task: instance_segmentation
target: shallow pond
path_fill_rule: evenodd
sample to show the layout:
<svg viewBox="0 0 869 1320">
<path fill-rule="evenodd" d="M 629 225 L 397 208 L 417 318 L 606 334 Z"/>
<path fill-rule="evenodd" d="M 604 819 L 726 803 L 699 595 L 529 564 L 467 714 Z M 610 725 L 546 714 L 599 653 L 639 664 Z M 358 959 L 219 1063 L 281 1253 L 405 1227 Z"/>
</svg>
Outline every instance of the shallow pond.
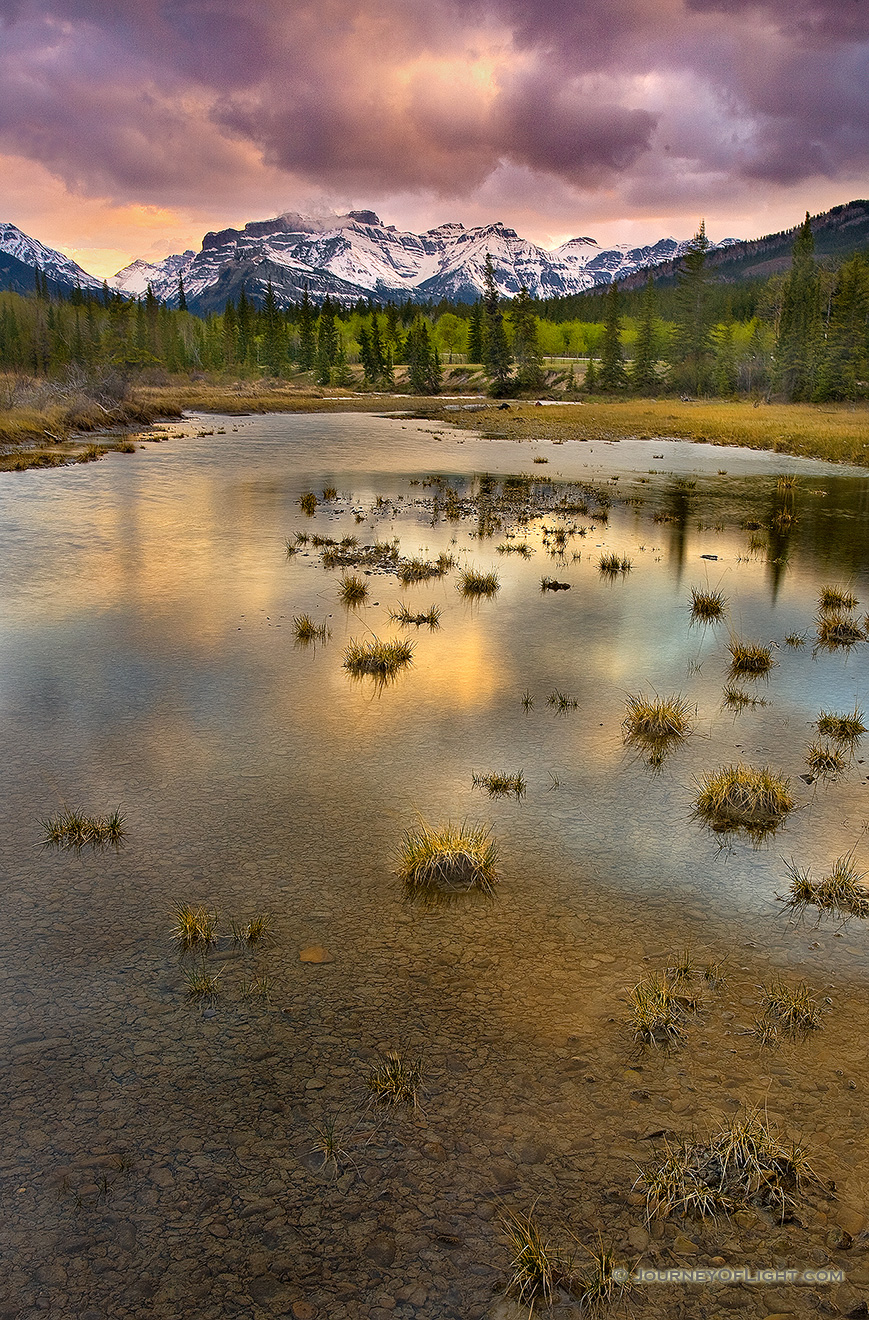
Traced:
<svg viewBox="0 0 869 1320">
<path fill-rule="evenodd" d="M 869 867 L 869 763 L 859 745 L 835 781 L 810 776 L 805 759 L 819 712 L 866 709 L 868 647 L 818 648 L 815 623 L 821 587 L 837 584 L 869 605 L 867 475 L 786 457 L 661 441 L 515 445 L 421 421 L 351 415 L 227 419 L 167 428 L 170 441 L 84 467 L 9 475 L 0 486 L 4 562 L 0 632 L 6 1053 L 13 1059 L 6 1169 L 19 1209 L 7 1229 L 20 1262 L 7 1287 L 9 1302 L 75 1315 L 114 1296 L 112 1315 L 168 1314 L 193 1300 L 204 1315 L 482 1315 L 503 1263 L 492 1209 L 475 1217 L 485 1196 L 499 1204 L 515 1185 L 502 1163 L 513 1156 L 526 1209 L 600 1133 L 624 1153 L 648 1123 L 619 1116 L 655 1096 L 675 1109 L 682 1086 L 700 1092 L 694 1123 L 727 1094 L 752 1102 L 786 1073 L 816 1098 L 859 1077 L 867 960 L 864 923 L 790 922 L 782 902 L 791 858 L 820 876 L 844 852 Z M 678 945 L 732 963 L 734 990 L 703 1042 L 706 1063 L 664 1060 L 638 1090 L 621 1025 L 625 989 Z M 401 1043 L 431 1058 L 431 1095 L 415 1135 L 378 1137 L 381 1162 L 418 1155 L 428 1173 L 382 1163 L 380 1180 L 357 1151 L 337 1187 L 309 1169 L 312 1124 L 333 1105 L 355 1108 L 364 1062 Z M 418 820 L 490 823 L 500 848 L 503 878 L 494 904 L 420 914 L 404 906 L 394 864 L 403 833 Z M 705 772 L 741 760 L 788 776 L 797 807 L 763 843 L 711 831 L 691 816 L 697 781 Z M 227 921 L 271 911 L 274 941 L 247 960 L 224 940 L 213 955 L 222 992 L 204 1015 L 189 1002 L 170 932 L 176 902 L 205 903 Z M 835 1009 L 818 1039 L 768 1060 L 734 1039 L 759 977 L 774 968 L 809 980 Z M 312 537 L 398 544 L 402 559 L 454 557 L 446 575 L 403 587 L 393 569 L 366 573 L 367 601 L 347 609 Z M 655 769 L 622 736 L 628 696 L 679 694 L 693 711 L 694 733 Z M 100 814 L 121 805 L 129 836 L 118 855 L 42 851 L 40 821 L 69 806 Z M 414 661 L 388 686 L 351 678 L 341 660 L 349 641 L 410 635 Z M 859 1214 L 869 1189 L 865 1157 L 854 1155 L 859 1109 L 844 1104 L 831 1161 Z M 723 700 L 733 636 L 771 646 L 769 678 L 736 683 L 754 702 L 736 711 Z M 553 1096 L 574 1066 L 583 1040 L 603 1090 L 578 1136 L 573 1093 Z M 724 594 L 726 619 L 704 626 L 691 622 L 691 588 Z M 526 793 L 492 801 L 472 776 L 523 771 Z M 497 594 L 469 601 L 456 588 L 463 567 L 499 573 Z M 399 605 L 441 612 L 436 630 L 392 621 Z M 304 613 L 328 628 L 327 640 L 300 645 L 292 621 Z M 271 979 L 268 1001 L 240 999 L 250 967 Z M 355 1239 L 328 1286 L 315 1262 Z M 807 1094 L 797 1097 L 797 1118 L 824 1134 Z M 582 1215 L 599 1219 L 585 1168 Z M 606 576 L 598 564 L 613 552 L 629 569 Z M 300 965 L 299 949 L 322 948 L 327 962 Z M 107 1246 L 120 1223 L 130 1241 L 119 1256 Z M 213 1258 L 193 1266 L 201 1229 Z M 305 1242 L 307 1273 L 285 1263 Z M 313 517 L 299 509 L 304 492 L 320 499 Z M 723 1066 L 712 1032 L 732 1040 Z M 541 591 L 544 576 L 571 590 Z M 520 1153 L 532 1138 L 549 1154 Z M 620 1177 L 602 1165 L 600 1187 Z M 776 1092 L 774 1110 L 795 1121 Z"/>
</svg>

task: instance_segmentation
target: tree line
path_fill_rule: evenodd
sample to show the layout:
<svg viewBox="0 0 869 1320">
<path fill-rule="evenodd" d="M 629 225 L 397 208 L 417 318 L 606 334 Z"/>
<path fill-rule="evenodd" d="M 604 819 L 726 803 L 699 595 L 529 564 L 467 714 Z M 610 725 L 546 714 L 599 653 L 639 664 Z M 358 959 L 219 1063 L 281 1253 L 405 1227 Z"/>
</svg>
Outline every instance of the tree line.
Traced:
<svg viewBox="0 0 869 1320">
<path fill-rule="evenodd" d="M 486 258 L 482 295 L 474 304 L 379 304 L 361 299 L 349 309 L 328 297 L 315 306 L 306 289 L 300 301 L 281 308 L 270 284 L 259 303 L 244 290 L 220 312 L 200 317 L 188 311 L 183 281 L 179 279 L 178 308 L 167 308 L 150 289 L 137 300 L 114 291 L 51 293 L 47 278 L 37 271 L 33 295 L 0 294 L 0 369 L 57 377 L 67 369 L 223 373 L 280 378 L 307 371 L 323 387 L 362 385 L 378 390 L 396 387 L 396 368 L 413 393 L 437 394 L 447 367 L 456 374 L 482 368 L 493 396 L 539 393 L 552 384 L 569 392 L 776 397 L 797 401 L 869 398 L 869 255 L 857 253 L 833 271 L 816 263 L 808 215 L 795 240 L 790 271 L 743 286 L 716 284 L 707 268 L 708 241 L 702 223 L 671 286 L 657 287 L 650 274 L 644 289 L 625 291 L 616 283 L 584 295 L 539 303 L 524 288 L 511 300 L 499 295 L 491 257 Z"/>
</svg>

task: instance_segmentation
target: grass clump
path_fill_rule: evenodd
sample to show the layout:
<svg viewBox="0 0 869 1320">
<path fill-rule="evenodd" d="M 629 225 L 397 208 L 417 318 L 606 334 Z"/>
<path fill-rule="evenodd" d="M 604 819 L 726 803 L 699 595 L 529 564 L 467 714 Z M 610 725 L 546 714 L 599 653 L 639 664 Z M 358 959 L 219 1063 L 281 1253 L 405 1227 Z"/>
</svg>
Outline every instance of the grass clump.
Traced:
<svg viewBox="0 0 869 1320">
<path fill-rule="evenodd" d="M 404 639 L 394 639 L 382 640 L 375 637 L 369 641 L 351 640 L 344 652 L 343 665 L 354 677 L 370 676 L 385 681 L 396 677 L 401 671 L 412 663 L 414 646 L 412 641 Z"/>
<path fill-rule="evenodd" d="M 769 703 L 764 699 L 747 693 L 728 683 L 723 690 L 723 704 L 728 708 L 738 712 L 747 707 L 764 707 Z"/>
<path fill-rule="evenodd" d="M 116 852 L 120 850 L 126 835 L 123 813 L 118 809 L 105 816 L 94 816 L 66 807 L 58 816 L 45 818 L 41 823 L 44 832 L 41 841 L 43 847 L 74 850 L 79 852 L 87 846 L 98 852 L 113 847 Z"/>
<path fill-rule="evenodd" d="M 555 579 L 545 575 L 541 580 L 541 592 L 552 591 L 560 591 L 570 589 L 570 583 L 563 583 Z"/>
<path fill-rule="evenodd" d="M 628 993 L 629 1007 L 628 1026 L 634 1041 L 640 1046 L 669 1048 L 684 1045 L 688 1039 L 684 1027 L 684 1019 L 688 1004 L 666 973 L 656 972 L 641 979 Z"/>
<path fill-rule="evenodd" d="M 762 985 L 763 1019 L 774 1026 L 776 1032 L 781 1031 L 792 1038 L 801 1038 L 821 1026 L 820 1008 L 805 980 L 794 987 L 788 986 L 779 978 L 769 984 Z"/>
<path fill-rule="evenodd" d="M 303 643 L 313 642 L 318 640 L 325 641 L 331 635 L 326 623 L 316 624 L 308 613 L 293 617 L 293 628 L 296 641 Z"/>
<path fill-rule="evenodd" d="M 526 781 L 522 771 L 511 774 L 506 772 L 493 772 L 483 775 L 472 774 L 472 786 L 484 788 L 491 798 L 506 796 L 514 793 L 518 800 L 526 793 Z"/>
<path fill-rule="evenodd" d="M 626 714 L 623 723 L 623 734 L 626 744 L 640 747 L 645 752 L 648 763 L 658 767 L 669 752 L 693 731 L 692 709 L 687 700 L 677 695 L 664 698 L 638 695 L 628 697 Z"/>
<path fill-rule="evenodd" d="M 828 650 L 849 649 L 866 639 L 863 629 L 858 621 L 850 617 L 836 613 L 822 613 L 816 617 L 817 646 Z"/>
<path fill-rule="evenodd" d="M 431 905 L 450 901 L 470 893 L 491 897 L 499 879 L 498 866 L 499 860 L 498 849 L 486 826 L 453 825 L 452 821 L 434 828 L 421 819 L 417 826 L 405 832 L 400 849 L 396 870 L 403 882 L 405 895 L 409 900 Z"/>
<path fill-rule="evenodd" d="M 460 573 L 457 587 L 464 597 L 472 597 L 483 596 L 490 597 L 496 594 L 500 586 L 498 573 L 494 570 L 487 573 L 482 572 L 473 568 L 467 568 Z"/>
<path fill-rule="evenodd" d="M 824 586 L 821 590 L 819 597 L 819 610 L 824 611 L 854 610 L 859 603 L 858 599 L 852 592 L 833 586 Z"/>
<path fill-rule="evenodd" d="M 231 935 L 235 944 L 247 946 L 253 946 L 261 944 L 271 938 L 270 932 L 273 918 L 270 912 L 256 915 L 246 923 L 230 922 Z"/>
<path fill-rule="evenodd" d="M 368 584 L 358 575 L 345 573 L 342 577 L 340 583 L 340 600 L 346 605 L 360 604 L 366 600 L 369 589 Z"/>
<path fill-rule="evenodd" d="M 864 884 L 866 872 L 859 871 L 854 862 L 854 853 L 850 852 L 836 859 L 829 874 L 818 880 L 813 879 L 808 868 L 799 867 L 793 860 L 787 864 L 790 881 L 789 891 L 785 901 L 788 908 L 802 916 L 810 905 L 819 909 L 819 917 L 828 914 L 846 920 L 854 916 L 862 918 L 869 918 L 869 892 Z"/>
<path fill-rule="evenodd" d="M 318 505 L 318 501 L 316 495 L 312 492 L 307 492 L 302 495 L 299 500 L 299 505 L 303 513 L 309 516 L 314 514 Z"/>
<path fill-rule="evenodd" d="M 197 948 L 205 950 L 217 943 L 217 915 L 203 906 L 193 906 L 188 904 L 176 903 L 173 910 L 175 921 L 172 930 L 172 935 L 182 953 Z"/>
<path fill-rule="evenodd" d="M 507 1210 L 502 1217 L 501 1224 L 512 1251 L 510 1273 L 505 1290 L 506 1295 L 514 1298 L 532 1314 L 539 1303 L 549 1308 L 558 1300 L 557 1292 L 566 1293 L 577 1301 L 582 1314 L 598 1316 L 608 1309 L 625 1290 L 625 1285 L 617 1280 L 617 1263 L 614 1254 L 599 1241 L 596 1249 L 583 1248 L 591 1263 L 583 1267 L 577 1266 L 574 1250 L 567 1254 L 546 1240 L 532 1209 L 528 1214 Z"/>
<path fill-rule="evenodd" d="M 422 1059 L 411 1060 L 399 1051 L 388 1051 L 380 1063 L 372 1069 L 367 1078 L 367 1085 L 375 1104 L 385 1107 L 395 1107 L 402 1106 L 419 1110 L 422 1087 Z"/>
<path fill-rule="evenodd" d="M 599 557 L 598 568 L 601 575 L 613 578 L 626 574 L 632 569 L 632 562 L 630 558 L 611 553 L 605 553 Z"/>
<path fill-rule="evenodd" d="M 200 967 L 189 968 L 185 970 L 186 992 L 189 999 L 203 1004 L 213 1002 L 219 993 L 221 988 L 219 981 L 221 971 L 212 974 L 204 964 Z"/>
<path fill-rule="evenodd" d="M 532 547 L 526 542 L 521 542 L 514 544 L 505 542 L 497 546 L 496 549 L 499 554 L 517 554 L 526 559 L 531 557 L 533 553 Z"/>
<path fill-rule="evenodd" d="M 441 610 L 437 605 L 433 605 L 426 611 L 413 612 L 406 605 L 402 604 L 395 610 L 390 610 L 389 619 L 402 625 L 412 625 L 419 626 L 426 625 L 432 630 L 437 629 L 440 625 Z"/>
<path fill-rule="evenodd" d="M 664 1143 L 664 1157 L 643 1169 L 635 1185 L 646 1190 L 647 1221 L 676 1214 L 699 1218 L 731 1213 L 750 1204 L 763 1206 L 775 1212 L 782 1222 L 798 1208 L 798 1194 L 817 1179 L 800 1144 L 780 1139 L 757 1107 L 737 1117 L 705 1140 L 678 1138 Z"/>
<path fill-rule="evenodd" d="M 837 779 L 846 767 L 846 759 L 837 748 L 819 741 L 815 741 L 808 748 L 805 759 L 809 769 L 816 778 L 831 781 Z"/>
<path fill-rule="evenodd" d="M 785 644 L 794 649 L 798 649 L 805 645 L 805 637 L 803 634 L 792 632 L 785 637 Z"/>
<path fill-rule="evenodd" d="M 778 663 L 772 659 L 772 646 L 751 642 L 743 642 L 733 637 L 728 648 L 731 654 L 730 677 L 758 677 L 766 675 Z"/>
<path fill-rule="evenodd" d="M 723 593 L 717 590 L 709 590 L 703 591 L 692 588 L 691 617 L 691 622 L 711 622 L 721 619 L 725 612 L 727 603 Z"/>
<path fill-rule="evenodd" d="M 856 703 L 854 710 L 845 714 L 838 714 L 833 712 L 821 711 L 816 724 L 819 734 L 841 744 L 855 745 L 867 731 L 867 727 L 864 722 L 864 712 Z"/>
<path fill-rule="evenodd" d="M 790 792 L 790 779 L 774 774 L 766 767 L 760 769 L 740 763 L 707 773 L 699 783 L 694 805 L 694 815 L 717 832 L 729 832 L 744 829 L 756 843 L 776 828 L 796 804 Z"/>
<path fill-rule="evenodd" d="M 578 699 L 556 688 L 547 698 L 547 704 L 555 708 L 558 713 L 565 713 L 568 711 L 578 709 L 580 704 Z"/>
</svg>

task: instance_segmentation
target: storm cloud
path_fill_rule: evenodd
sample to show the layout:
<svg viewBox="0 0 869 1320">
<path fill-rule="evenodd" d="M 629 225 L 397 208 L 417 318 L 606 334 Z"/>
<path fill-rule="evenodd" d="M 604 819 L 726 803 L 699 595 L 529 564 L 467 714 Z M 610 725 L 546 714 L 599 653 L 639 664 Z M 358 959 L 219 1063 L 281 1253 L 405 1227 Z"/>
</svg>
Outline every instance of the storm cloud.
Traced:
<svg viewBox="0 0 869 1320">
<path fill-rule="evenodd" d="M 360 205 L 391 197 L 463 200 L 472 208 L 521 179 L 525 208 L 532 178 L 543 210 L 557 197 L 557 211 L 606 199 L 613 212 L 663 207 L 668 180 L 681 201 L 693 187 L 699 216 L 720 198 L 841 180 L 842 200 L 854 195 L 869 173 L 869 30 L 864 0 L 449 0 L 123 0 L 1 0 L 0 5 L 0 152 L 47 168 L 73 194 L 160 206 L 213 207 L 221 197 L 235 208 L 283 185 L 286 210 L 312 194 Z"/>
</svg>

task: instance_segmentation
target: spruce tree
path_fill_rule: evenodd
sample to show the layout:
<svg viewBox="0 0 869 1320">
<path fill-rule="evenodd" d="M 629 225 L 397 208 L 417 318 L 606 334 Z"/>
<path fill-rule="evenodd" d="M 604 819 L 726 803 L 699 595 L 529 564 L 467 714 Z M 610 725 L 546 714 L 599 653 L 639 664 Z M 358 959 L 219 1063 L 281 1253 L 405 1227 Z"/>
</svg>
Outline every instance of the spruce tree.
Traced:
<svg viewBox="0 0 869 1320">
<path fill-rule="evenodd" d="M 317 382 L 322 385 L 329 385 L 331 378 L 331 370 L 335 364 L 339 346 L 338 332 L 335 323 L 335 309 L 327 294 L 321 307 L 317 327 L 317 345 L 316 374 Z"/>
<path fill-rule="evenodd" d="M 820 335 L 819 277 L 814 258 L 814 241 L 809 216 L 807 212 L 793 248 L 791 269 L 784 287 L 776 353 L 778 381 L 786 399 L 791 402 L 809 399 L 814 391 Z"/>
<path fill-rule="evenodd" d="M 482 302 L 478 300 L 473 305 L 469 321 L 467 352 L 467 363 L 472 364 L 482 364 L 484 351 L 484 315 Z"/>
<path fill-rule="evenodd" d="M 625 389 L 628 383 L 628 378 L 624 363 L 621 341 L 621 324 L 619 310 L 619 295 L 617 283 L 613 280 L 610 284 L 605 299 L 605 316 L 603 337 L 601 343 L 601 358 L 598 385 L 601 390 L 613 392 Z"/>
<path fill-rule="evenodd" d="M 487 253 L 484 277 L 484 298 L 485 324 L 483 351 L 483 364 L 490 381 L 490 393 L 495 397 L 502 397 L 510 392 L 512 384 L 510 369 L 512 359 L 506 335 L 491 255 Z"/>
<path fill-rule="evenodd" d="M 673 384 L 697 394 L 702 394 L 709 384 L 712 356 L 711 349 L 712 316 L 709 293 L 709 278 L 706 266 L 706 255 L 709 245 L 703 221 L 700 227 L 684 255 L 677 276 L 677 284 L 674 302 L 675 322 L 671 348 Z"/>
<path fill-rule="evenodd" d="M 523 285 L 511 307 L 509 317 L 513 327 L 513 352 L 516 363 L 516 382 L 519 389 L 538 393 L 544 384 L 543 359 L 538 336 L 538 323 L 527 288 Z"/>
<path fill-rule="evenodd" d="M 631 388 L 642 394 L 655 394 L 659 384 L 656 368 L 657 358 L 655 328 L 656 298 L 653 280 L 651 274 L 647 278 L 638 325 L 634 359 L 629 373 Z"/>
<path fill-rule="evenodd" d="M 188 309 L 183 279 L 183 276 L 179 274 L 178 287 L 178 306 L 180 311 L 187 311 Z"/>
<path fill-rule="evenodd" d="M 298 361 L 301 370 L 306 371 L 313 367 L 316 357 L 316 347 L 315 318 L 309 292 L 308 283 L 304 287 L 303 297 L 300 305 L 298 322 L 299 336 Z"/>
</svg>

